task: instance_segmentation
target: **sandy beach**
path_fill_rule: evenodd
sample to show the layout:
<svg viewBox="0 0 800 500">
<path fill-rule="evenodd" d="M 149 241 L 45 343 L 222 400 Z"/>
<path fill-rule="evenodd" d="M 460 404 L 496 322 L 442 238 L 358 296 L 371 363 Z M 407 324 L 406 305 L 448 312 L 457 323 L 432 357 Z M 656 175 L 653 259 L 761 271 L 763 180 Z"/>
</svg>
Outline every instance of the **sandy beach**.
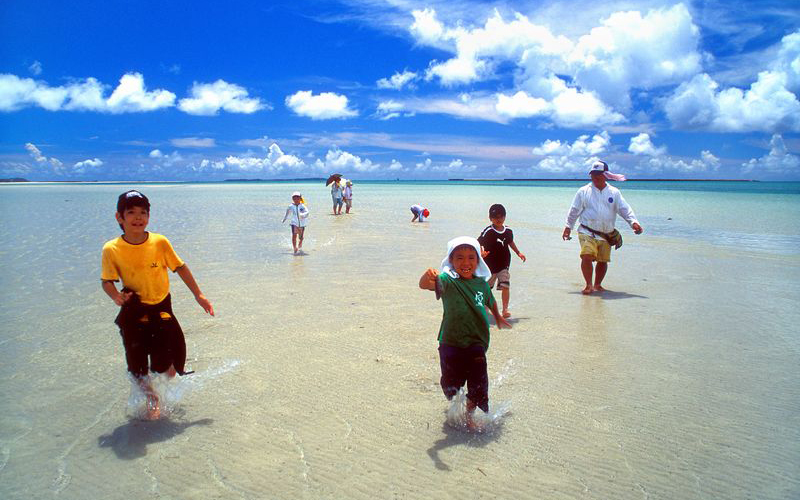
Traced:
<svg viewBox="0 0 800 500">
<path fill-rule="evenodd" d="M 603 295 L 582 297 L 577 242 L 560 240 L 564 217 L 577 186 L 538 187 L 355 182 L 353 214 L 332 216 L 328 191 L 321 183 L 0 186 L 0 209 L 11 223 L 0 226 L 0 315 L 3 325 L 0 337 L 0 497 L 7 499 L 163 498 L 196 499 L 546 498 L 551 499 L 788 499 L 800 496 L 800 338 L 797 333 L 800 268 L 798 195 L 621 189 L 646 229 L 641 237 L 620 226 L 626 245 L 613 255 Z M 174 309 L 186 333 L 190 368 L 197 372 L 166 387 L 171 415 L 153 423 L 130 418 L 129 387 L 119 335 L 112 323 L 117 309 L 99 287 L 100 248 L 119 233 L 113 214 L 116 196 L 130 187 L 141 188 L 153 205 L 149 230 L 167 235 L 217 310 L 217 318 L 206 317 L 176 275 L 171 276 Z M 448 404 L 440 390 L 436 337 L 442 305 L 416 284 L 425 268 L 438 266 L 450 237 L 478 234 L 488 223 L 487 208 L 496 201 L 505 204 L 518 247 L 529 257 L 526 264 L 511 256 L 513 330 L 493 330 L 489 357 L 490 401 L 496 419 L 483 434 L 468 433 L 446 423 Z M 292 255 L 289 226 L 280 222 L 293 190 L 302 190 L 311 212 L 303 256 Z M 430 207 L 430 220 L 411 225 L 410 204 Z"/>
</svg>

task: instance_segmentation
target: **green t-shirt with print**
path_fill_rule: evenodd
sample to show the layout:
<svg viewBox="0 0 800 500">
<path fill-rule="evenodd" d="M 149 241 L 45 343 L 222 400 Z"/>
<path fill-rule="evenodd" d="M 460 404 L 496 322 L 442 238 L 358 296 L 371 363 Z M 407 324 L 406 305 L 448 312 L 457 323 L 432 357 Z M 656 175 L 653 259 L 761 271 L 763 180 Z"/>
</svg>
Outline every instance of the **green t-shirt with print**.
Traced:
<svg viewBox="0 0 800 500">
<path fill-rule="evenodd" d="M 448 273 L 442 273 L 439 277 L 442 287 L 443 316 L 438 339 L 440 343 L 461 348 L 465 348 L 475 344 L 481 344 L 487 349 L 489 345 L 489 325 L 486 310 L 484 306 L 493 307 L 496 302 L 486 280 L 482 278 L 463 279 L 459 278 L 452 278 Z"/>
</svg>

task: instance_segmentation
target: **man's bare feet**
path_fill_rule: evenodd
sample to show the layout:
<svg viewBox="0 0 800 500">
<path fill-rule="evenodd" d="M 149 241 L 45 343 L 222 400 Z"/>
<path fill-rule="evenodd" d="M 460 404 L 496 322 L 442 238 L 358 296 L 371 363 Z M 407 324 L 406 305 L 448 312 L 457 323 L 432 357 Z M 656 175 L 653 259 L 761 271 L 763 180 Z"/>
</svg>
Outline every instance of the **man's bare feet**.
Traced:
<svg viewBox="0 0 800 500">
<path fill-rule="evenodd" d="M 607 290 L 600 285 L 594 285 L 594 286 L 592 289 L 593 291 L 598 292 L 603 292 Z"/>
<path fill-rule="evenodd" d="M 511 317 L 511 313 L 507 310 L 503 310 L 502 315 L 503 318 L 509 318 Z"/>
<path fill-rule="evenodd" d="M 587 295 L 591 294 L 594 289 L 592 286 L 588 285 L 582 290 L 582 294 Z"/>
</svg>

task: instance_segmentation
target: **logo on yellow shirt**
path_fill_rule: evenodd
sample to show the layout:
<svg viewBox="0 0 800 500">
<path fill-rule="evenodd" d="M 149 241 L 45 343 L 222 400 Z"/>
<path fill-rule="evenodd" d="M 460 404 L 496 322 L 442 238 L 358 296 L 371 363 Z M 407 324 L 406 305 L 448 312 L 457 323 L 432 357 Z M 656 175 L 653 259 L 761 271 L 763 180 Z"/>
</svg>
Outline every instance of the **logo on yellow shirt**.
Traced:
<svg viewBox="0 0 800 500">
<path fill-rule="evenodd" d="M 159 267 L 157 262 L 154 262 L 150 264 L 150 267 L 153 268 L 157 268 Z"/>
</svg>

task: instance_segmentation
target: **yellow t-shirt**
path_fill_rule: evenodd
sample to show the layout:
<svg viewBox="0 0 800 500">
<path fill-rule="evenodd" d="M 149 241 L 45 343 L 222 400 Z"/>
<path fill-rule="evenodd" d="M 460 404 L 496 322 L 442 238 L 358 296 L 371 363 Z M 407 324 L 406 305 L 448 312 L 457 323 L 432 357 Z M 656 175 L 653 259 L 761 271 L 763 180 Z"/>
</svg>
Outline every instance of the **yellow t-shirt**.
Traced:
<svg viewBox="0 0 800 500">
<path fill-rule="evenodd" d="M 103 246 L 101 279 L 105 281 L 117 281 L 122 280 L 123 285 L 137 292 L 144 304 L 156 304 L 162 301 L 169 293 L 169 281 L 167 269 L 174 271 L 185 264 L 175 252 L 168 239 L 162 235 L 149 232 L 147 240 L 140 244 L 136 245 L 126 242 L 121 236 L 109 241 Z"/>
</svg>

